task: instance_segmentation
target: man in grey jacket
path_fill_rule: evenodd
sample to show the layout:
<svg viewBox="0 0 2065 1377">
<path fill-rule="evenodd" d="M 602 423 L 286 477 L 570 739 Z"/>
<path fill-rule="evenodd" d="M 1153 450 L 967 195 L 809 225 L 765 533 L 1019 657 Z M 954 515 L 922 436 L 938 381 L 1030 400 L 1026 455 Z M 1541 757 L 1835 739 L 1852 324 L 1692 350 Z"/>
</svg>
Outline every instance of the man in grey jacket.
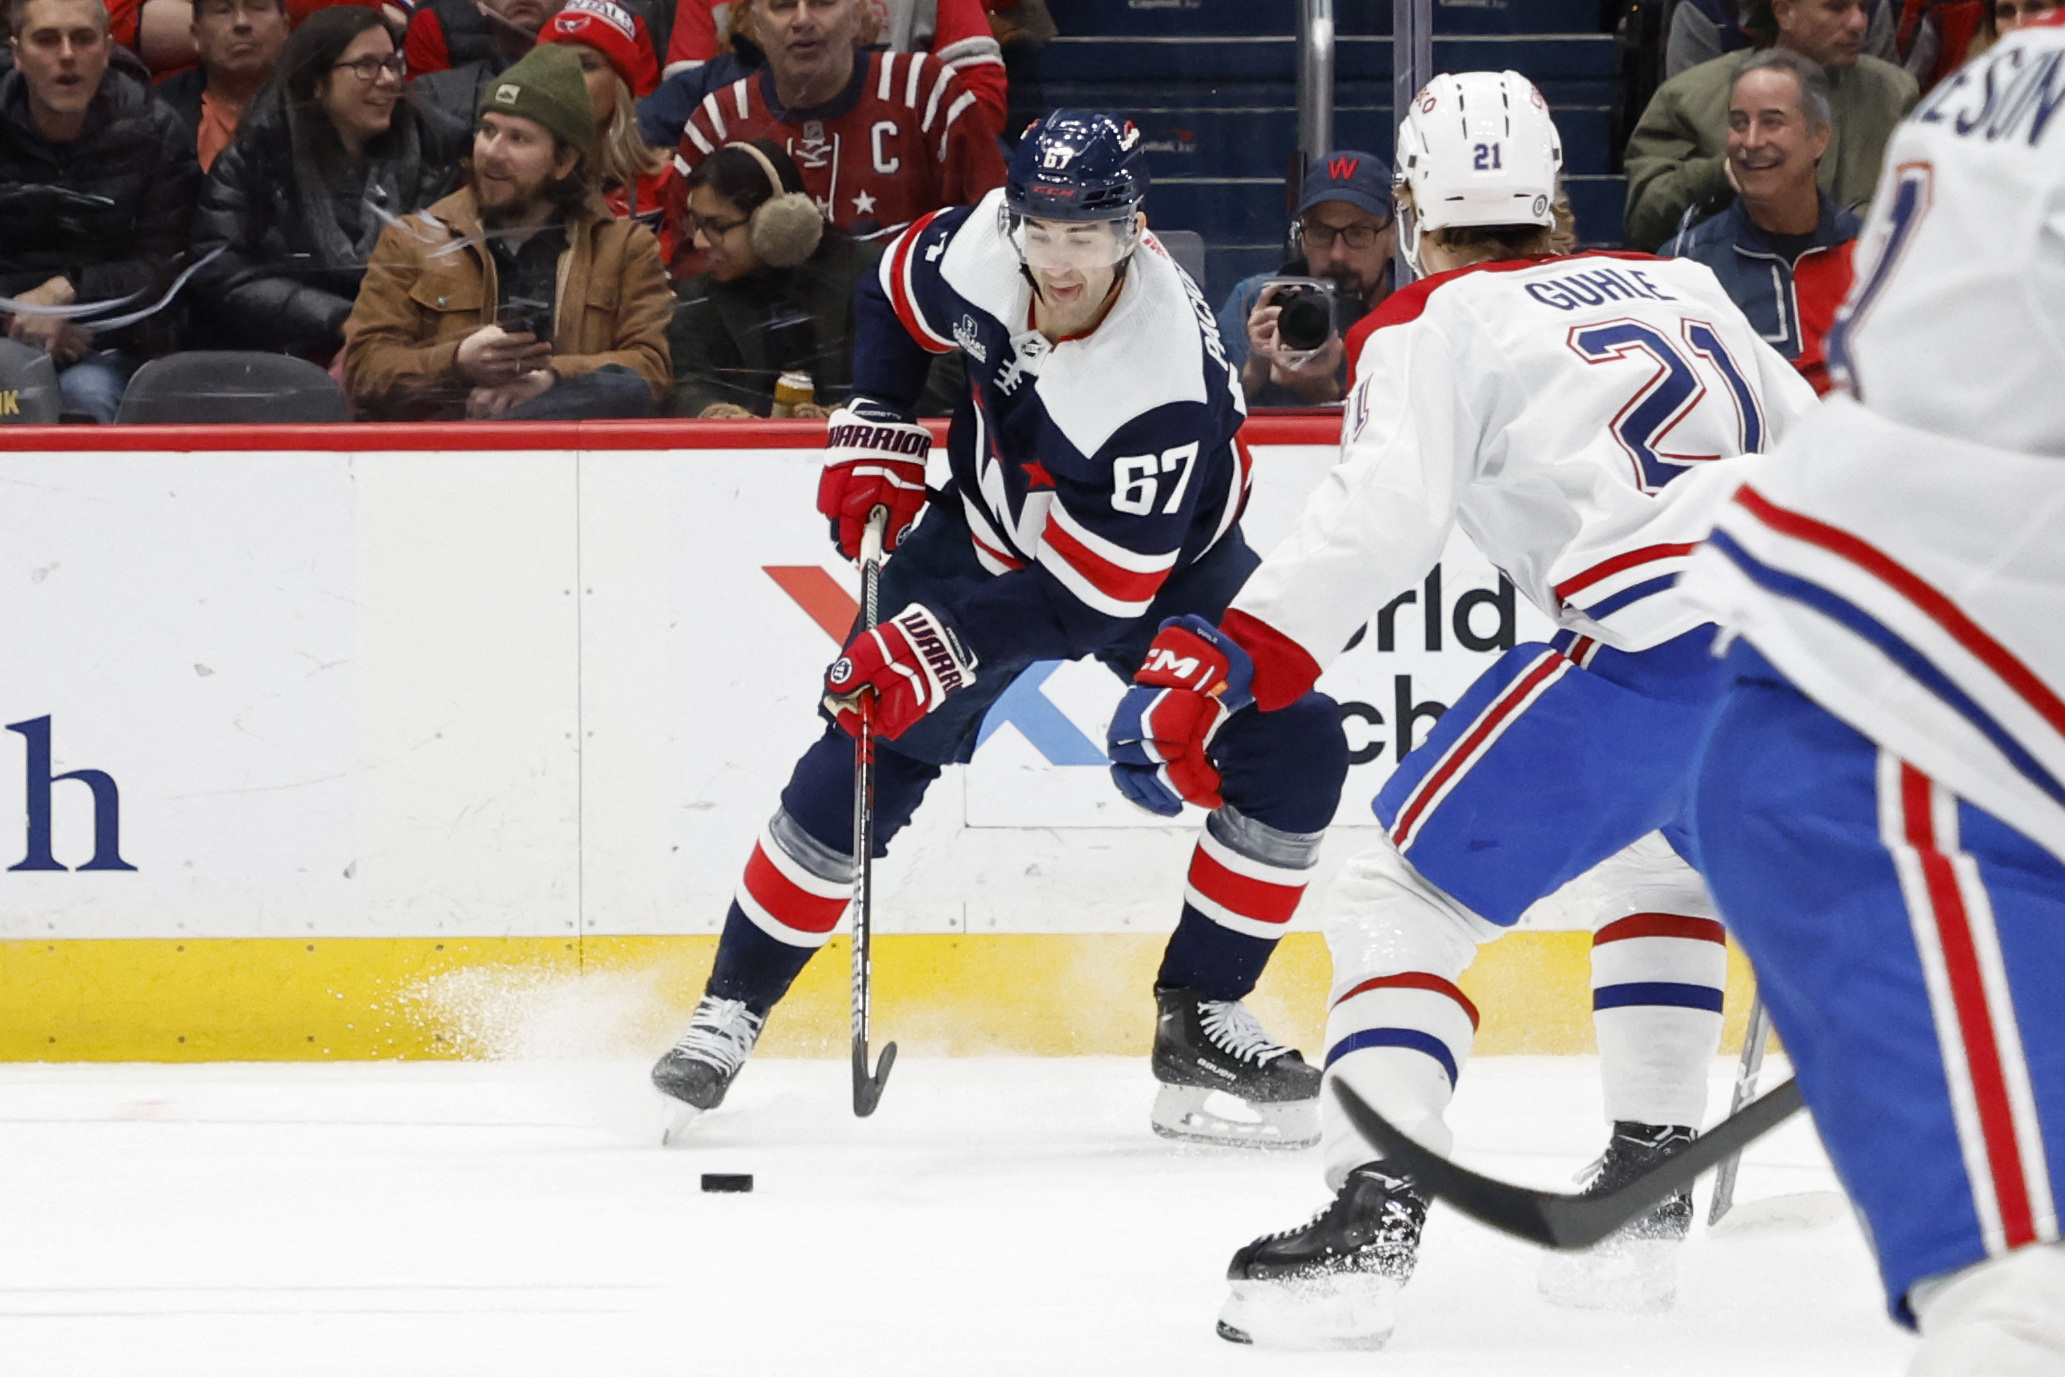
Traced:
<svg viewBox="0 0 2065 1377">
<path fill-rule="evenodd" d="M 1729 102 L 1734 80 L 1751 55 L 1748 50 L 1729 53 L 1689 69 L 1658 88 L 1629 142 L 1626 165 L 1629 186 L 1625 231 L 1628 246 L 1651 251 L 1678 230 L 1690 211 L 1697 220 L 1728 206 L 1735 194 L 1725 170 Z M 1917 99 L 1918 87 L 1911 75 L 1890 64 L 1862 54 L 1868 23 L 1864 0 L 1772 0 L 1777 45 L 1821 64 L 1829 76 L 1835 129 L 1817 176 L 1821 188 L 1839 208 L 1859 210 L 1870 202 L 1891 131 Z"/>
</svg>

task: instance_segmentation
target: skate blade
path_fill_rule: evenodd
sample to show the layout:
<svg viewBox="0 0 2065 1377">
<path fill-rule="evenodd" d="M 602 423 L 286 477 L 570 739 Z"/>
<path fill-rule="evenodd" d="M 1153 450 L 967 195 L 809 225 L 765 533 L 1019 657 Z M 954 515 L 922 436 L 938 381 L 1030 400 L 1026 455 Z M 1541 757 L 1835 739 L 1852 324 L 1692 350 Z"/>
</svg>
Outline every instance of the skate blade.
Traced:
<svg viewBox="0 0 2065 1377">
<path fill-rule="evenodd" d="M 1150 1116 L 1155 1134 L 1179 1142 L 1269 1150 L 1297 1150 L 1318 1144 L 1320 1133 L 1316 1099 L 1275 1103 L 1250 1102 L 1220 1090 L 1162 1084 Z"/>
<path fill-rule="evenodd" d="M 1384 1347 L 1395 1327 L 1395 1299 L 1401 1285 L 1392 1278 L 1366 1274 L 1295 1280 L 1233 1280 L 1230 1295 L 1218 1319 L 1217 1333 L 1228 1341 L 1266 1348 L 1297 1351 L 1376 1350 Z"/>
<path fill-rule="evenodd" d="M 703 1112 L 695 1106 L 662 1095 L 668 1109 L 668 1120 L 661 1134 L 661 1146 L 668 1148 L 683 1146 L 690 1138 L 689 1129 Z"/>
<path fill-rule="evenodd" d="M 1572 1309 L 1648 1314 L 1668 1311 L 1675 1303 L 1678 1254 L 1682 1244 L 1679 1240 L 1612 1237 L 1581 1252 L 1551 1252 L 1544 1255 L 1538 1275 L 1538 1291 L 1550 1304 Z"/>
</svg>

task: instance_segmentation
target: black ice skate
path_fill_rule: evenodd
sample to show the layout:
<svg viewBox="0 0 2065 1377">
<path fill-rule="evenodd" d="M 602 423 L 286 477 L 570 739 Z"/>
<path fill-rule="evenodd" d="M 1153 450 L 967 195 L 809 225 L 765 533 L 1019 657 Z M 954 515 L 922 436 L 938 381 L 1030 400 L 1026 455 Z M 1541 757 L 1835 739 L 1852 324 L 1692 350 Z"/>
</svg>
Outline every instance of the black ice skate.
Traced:
<svg viewBox="0 0 2065 1377">
<path fill-rule="evenodd" d="M 1227 1271 L 1232 1290 L 1217 1325 L 1219 1336 L 1234 1342 L 1289 1349 L 1378 1349 L 1387 1341 L 1395 1324 L 1395 1296 L 1412 1274 L 1429 1203 L 1406 1178 L 1391 1174 L 1382 1162 L 1372 1162 L 1352 1170 L 1332 1203 L 1303 1228 L 1265 1236 L 1238 1250 Z"/>
<path fill-rule="evenodd" d="M 1185 1141 L 1259 1148 L 1303 1148 L 1320 1140 L 1317 1106 L 1321 1071 L 1306 1064 L 1299 1052 L 1273 1041 L 1241 1002 L 1208 1000 L 1191 989 L 1157 988 L 1158 1016 L 1152 1058 L 1153 1074 L 1161 1084 L 1152 1113 L 1153 1130 L 1160 1136 Z"/>
<path fill-rule="evenodd" d="M 1669 1197 L 1593 1247 L 1580 1252 L 1546 1254 L 1537 1279 L 1542 1296 L 1554 1303 L 1575 1308 L 1653 1312 L 1670 1308 L 1675 1298 L 1677 1248 L 1690 1234 L 1694 1211 L 1689 1187 Z M 1584 1195 L 1595 1195 L 1613 1189 L 1698 1136 L 1692 1127 L 1617 1121 L 1606 1151 L 1583 1175 Z"/>
<path fill-rule="evenodd" d="M 655 1065 L 650 1076 L 657 1088 L 676 1102 L 673 1120 L 663 1134 L 662 1145 L 673 1145 L 696 1116 L 721 1104 L 734 1077 L 754 1047 L 765 1019 L 751 1012 L 743 1002 L 705 995 L 699 1002 L 686 1033 Z"/>
</svg>

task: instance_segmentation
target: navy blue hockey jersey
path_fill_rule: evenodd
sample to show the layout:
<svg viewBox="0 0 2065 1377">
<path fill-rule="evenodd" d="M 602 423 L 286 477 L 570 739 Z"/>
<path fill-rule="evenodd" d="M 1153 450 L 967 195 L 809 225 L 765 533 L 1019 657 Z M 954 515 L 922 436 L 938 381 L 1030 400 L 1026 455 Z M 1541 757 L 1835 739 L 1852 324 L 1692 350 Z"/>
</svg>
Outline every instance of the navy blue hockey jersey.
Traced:
<svg viewBox="0 0 2065 1377">
<path fill-rule="evenodd" d="M 1237 374 L 1227 363 L 1212 313 L 1195 285 L 1149 234 L 1133 257 L 1117 301 L 1095 331 L 1052 344 L 1031 325 L 1032 289 L 1002 228 L 1003 193 L 996 190 L 973 207 L 949 208 L 924 217 L 891 244 L 876 275 L 860 284 L 854 393 L 910 412 L 919 398 L 932 355 L 961 350 L 970 384 L 953 420 L 948 444 L 953 478 L 946 495 L 964 514 L 980 564 L 998 577 L 947 611 L 983 656 L 1070 658 L 1097 651 L 1144 614 L 1166 578 L 1229 536 L 1246 498 L 1249 460 L 1234 440 L 1246 412 Z"/>
</svg>

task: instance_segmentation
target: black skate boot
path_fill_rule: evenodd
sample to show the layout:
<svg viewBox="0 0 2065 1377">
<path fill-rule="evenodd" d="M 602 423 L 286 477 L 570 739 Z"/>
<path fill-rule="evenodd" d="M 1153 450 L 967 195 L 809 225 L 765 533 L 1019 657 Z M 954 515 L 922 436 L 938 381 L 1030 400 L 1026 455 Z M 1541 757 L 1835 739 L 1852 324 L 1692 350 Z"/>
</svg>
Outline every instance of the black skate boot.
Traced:
<svg viewBox="0 0 2065 1377">
<path fill-rule="evenodd" d="M 1320 1136 L 1317 1107 L 1322 1072 L 1306 1064 L 1298 1051 L 1274 1042 L 1240 1001 L 1209 1000 L 1186 988 L 1157 988 L 1158 1016 L 1152 1058 L 1153 1074 L 1161 1084 L 1152 1114 L 1153 1130 L 1161 1136 L 1184 1141 L 1262 1148 L 1302 1148 L 1316 1143 Z"/>
<path fill-rule="evenodd" d="M 1554 1303 L 1575 1308 L 1651 1312 L 1669 1309 L 1675 1298 L 1677 1248 L 1690 1234 L 1694 1211 L 1690 1187 L 1671 1196 L 1588 1250 L 1574 1253 L 1550 1253 L 1544 1257 L 1538 1280 L 1542 1296 Z M 1607 1149 L 1582 1176 L 1585 1196 L 1612 1190 L 1698 1136 L 1691 1127 L 1616 1121 Z"/>
<path fill-rule="evenodd" d="M 1217 1325 L 1219 1336 L 1234 1342 L 1289 1349 L 1376 1349 L 1384 1346 L 1395 1324 L 1395 1296 L 1412 1274 L 1429 1203 L 1405 1177 L 1391 1174 L 1380 1160 L 1352 1170 L 1332 1203 L 1303 1228 L 1265 1236 L 1238 1250 L 1227 1270 L 1232 1291 Z"/>
<path fill-rule="evenodd" d="M 663 1146 L 675 1143 L 696 1116 L 721 1104 L 734 1077 L 754 1047 L 765 1019 L 751 1012 L 743 1002 L 705 995 L 700 1001 L 685 1034 L 655 1065 L 651 1074 L 654 1085 L 677 1103 L 672 1121 L 663 1134 Z"/>
</svg>

